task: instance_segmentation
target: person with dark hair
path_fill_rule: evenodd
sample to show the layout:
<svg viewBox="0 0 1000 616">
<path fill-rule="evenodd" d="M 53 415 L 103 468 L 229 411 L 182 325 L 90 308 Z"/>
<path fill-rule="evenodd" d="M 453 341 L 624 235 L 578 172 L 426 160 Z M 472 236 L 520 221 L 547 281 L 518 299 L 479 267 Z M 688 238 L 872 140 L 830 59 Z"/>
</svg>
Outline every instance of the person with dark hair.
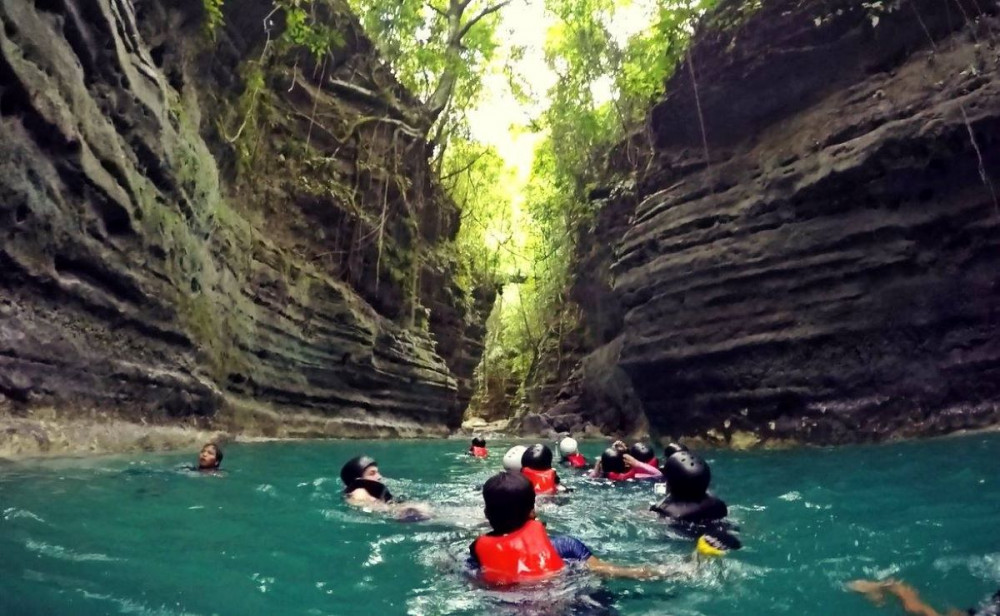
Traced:
<svg viewBox="0 0 1000 616">
<path fill-rule="evenodd" d="M 638 461 L 659 468 L 659 462 L 653 449 L 648 444 L 641 442 L 635 442 L 629 449 L 629 454 Z"/>
<path fill-rule="evenodd" d="M 395 499 L 383 481 L 376 460 L 366 455 L 361 455 L 346 461 L 340 472 L 340 477 L 345 486 L 344 493 L 349 504 L 396 513 L 398 518 L 404 521 L 417 521 L 430 518 L 430 510 L 426 505 L 415 503 L 402 504 Z"/>
<path fill-rule="evenodd" d="M 543 495 L 551 495 L 561 491 L 560 478 L 552 467 L 553 453 L 545 444 L 535 444 L 525 450 L 521 459 L 521 472 L 531 483 L 536 494 Z"/>
<path fill-rule="evenodd" d="M 218 471 L 224 456 L 222 449 L 216 442 L 209 442 L 202 446 L 199 455 L 196 470 L 203 471 Z"/>
<path fill-rule="evenodd" d="M 480 578 L 491 584 L 503 586 L 543 580 L 554 576 L 564 569 L 567 563 L 579 563 L 596 573 L 602 575 L 635 579 L 652 579 L 680 573 L 660 568 L 619 566 L 599 560 L 579 539 L 568 536 L 550 536 L 543 525 L 535 517 L 535 491 L 530 481 L 520 474 L 505 471 L 491 477 L 483 487 L 486 517 L 493 531 L 474 540 L 470 547 L 470 565 L 479 571 Z"/>
<path fill-rule="evenodd" d="M 488 456 L 488 452 L 485 439 L 477 436 L 472 439 L 471 445 L 468 451 L 469 455 L 479 458 L 484 458 Z"/>
<path fill-rule="evenodd" d="M 849 589 L 862 594 L 876 605 L 883 605 L 886 593 L 897 598 L 906 613 L 922 616 L 938 616 L 942 614 L 921 599 L 917 591 L 911 586 L 903 582 L 891 578 L 884 581 L 856 580 L 846 585 Z M 953 608 L 949 608 L 943 615 L 948 616 L 1000 616 L 1000 591 L 997 591 L 993 596 L 975 608 L 971 608 L 964 611 Z"/>
</svg>

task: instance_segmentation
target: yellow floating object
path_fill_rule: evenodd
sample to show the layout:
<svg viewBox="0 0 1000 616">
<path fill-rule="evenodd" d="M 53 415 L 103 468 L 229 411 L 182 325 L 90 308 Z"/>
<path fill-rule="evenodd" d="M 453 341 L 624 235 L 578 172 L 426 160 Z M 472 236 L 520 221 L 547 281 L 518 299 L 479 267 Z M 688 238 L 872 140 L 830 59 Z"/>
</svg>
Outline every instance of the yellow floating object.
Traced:
<svg viewBox="0 0 1000 616">
<path fill-rule="evenodd" d="M 708 556 L 723 556 L 726 552 L 711 544 L 704 535 L 698 538 L 696 546 L 697 552 L 700 554 Z"/>
</svg>

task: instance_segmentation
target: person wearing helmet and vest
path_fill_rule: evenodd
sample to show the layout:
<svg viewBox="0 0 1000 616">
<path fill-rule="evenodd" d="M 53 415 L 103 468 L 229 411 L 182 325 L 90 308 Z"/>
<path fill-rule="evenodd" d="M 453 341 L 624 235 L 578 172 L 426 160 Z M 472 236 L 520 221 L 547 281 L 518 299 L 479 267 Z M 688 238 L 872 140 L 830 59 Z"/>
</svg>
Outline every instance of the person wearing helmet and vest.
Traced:
<svg viewBox="0 0 1000 616">
<path fill-rule="evenodd" d="M 486 447 L 486 441 L 481 437 L 474 437 L 472 441 L 470 448 L 468 452 L 471 456 L 479 458 L 484 458 L 488 456 L 488 451 Z"/>
<path fill-rule="evenodd" d="M 585 457 L 579 453 L 577 441 L 570 437 L 565 437 L 559 442 L 558 447 L 561 456 L 560 463 L 563 466 L 576 469 L 586 469 L 589 465 Z"/>
<path fill-rule="evenodd" d="M 411 503 L 403 504 L 396 501 L 383 480 L 376 461 L 367 455 L 361 455 L 346 461 L 340 472 L 340 477 L 345 486 L 344 493 L 348 504 L 395 513 L 401 521 L 418 521 L 430 518 L 430 507 L 420 503 Z"/>
<path fill-rule="evenodd" d="M 679 573 L 661 568 L 620 566 L 605 562 L 595 557 L 586 545 L 571 536 L 550 536 L 543 524 L 535 518 L 535 491 L 530 481 L 521 474 L 505 471 L 491 477 L 483 487 L 486 517 L 493 531 L 478 538 L 471 544 L 469 563 L 484 581 L 492 585 L 505 586 L 541 581 L 556 576 L 569 564 L 578 563 L 601 575 L 638 579 L 652 579 Z"/>
<path fill-rule="evenodd" d="M 552 467 L 553 453 L 545 444 L 535 444 L 525 450 L 521 460 L 521 472 L 532 484 L 537 495 L 551 495 L 563 490 L 560 484 L 560 478 Z"/>
<path fill-rule="evenodd" d="M 693 537 L 699 537 L 698 549 L 703 553 L 711 555 L 740 548 L 742 544 L 738 538 L 730 532 L 733 528 L 725 519 L 729 513 L 726 503 L 707 491 L 711 480 L 711 472 L 707 462 L 687 451 L 681 451 L 670 456 L 664 464 L 664 475 L 667 485 L 668 495 L 650 509 L 670 521 L 673 528 Z M 705 543 L 705 534 L 713 543 Z"/>
<path fill-rule="evenodd" d="M 629 453 L 624 452 L 618 447 L 610 447 L 604 451 L 590 475 L 593 478 L 606 478 L 612 481 L 643 480 L 656 480 L 662 477 L 661 471 L 653 465 L 640 461 Z"/>
</svg>

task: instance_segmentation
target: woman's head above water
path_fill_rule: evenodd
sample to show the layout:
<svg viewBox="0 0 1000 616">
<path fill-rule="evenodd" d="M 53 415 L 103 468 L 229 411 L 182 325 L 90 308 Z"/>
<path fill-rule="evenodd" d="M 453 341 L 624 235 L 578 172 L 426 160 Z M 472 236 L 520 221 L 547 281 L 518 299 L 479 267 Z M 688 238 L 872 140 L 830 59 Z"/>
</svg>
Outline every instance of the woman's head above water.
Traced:
<svg viewBox="0 0 1000 616">
<path fill-rule="evenodd" d="M 198 456 L 198 470 L 214 470 L 219 468 L 223 459 L 223 452 L 220 446 L 213 442 L 204 444 Z"/>
</svg>

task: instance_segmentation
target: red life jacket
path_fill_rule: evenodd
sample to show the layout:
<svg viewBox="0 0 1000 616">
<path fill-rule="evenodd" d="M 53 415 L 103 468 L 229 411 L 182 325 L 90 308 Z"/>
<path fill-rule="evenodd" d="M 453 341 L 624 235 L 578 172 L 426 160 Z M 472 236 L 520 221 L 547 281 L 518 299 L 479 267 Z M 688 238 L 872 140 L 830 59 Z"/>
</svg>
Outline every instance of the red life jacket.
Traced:
<svg viewBox="0 0 1000 616">
<path fill-rule="evenodd" d="M 532 484 L 536 494 L 555 494 L 557 490 L 556 475 L 554 469 L 538 470 L 527 468 L 522 468 L 521 472 Z"/>
<path fill-rule="evenodd" d="M 585 457 L 578 453 L 574 453 L 566 457 L 566 459 L 569 463 L 571 467 L 576 468 L 584 468 L 587 464 Z"/>
<path fill-rule="evenodd" d="M 551 543 L 543 525 L 536 520 L 531 519 L 516 531 L 497 537 L 487 535 L 477 538 L 473 550 L 481 566 L 481 575 L 484 580 L 492 584 L 505 585 L 541 580 L 552 576 L 562 569 L 564 563 Z"/>
<path fill-rule="evenodd" d="M 488 453 L 487 449 L 484 447 L 473 446 L 470 451 L 471 455 L 475 457 L 487 457 Z"/>
<path fill-rule="evenodd" d="M 623 473 L 609 472 L 606 473 L 607 478 L 613 481 L 624 481 L 632 479 L 635 477 L 637 470 L 634 468 L 630 468 L 627 472 Z"/>
</svg>

